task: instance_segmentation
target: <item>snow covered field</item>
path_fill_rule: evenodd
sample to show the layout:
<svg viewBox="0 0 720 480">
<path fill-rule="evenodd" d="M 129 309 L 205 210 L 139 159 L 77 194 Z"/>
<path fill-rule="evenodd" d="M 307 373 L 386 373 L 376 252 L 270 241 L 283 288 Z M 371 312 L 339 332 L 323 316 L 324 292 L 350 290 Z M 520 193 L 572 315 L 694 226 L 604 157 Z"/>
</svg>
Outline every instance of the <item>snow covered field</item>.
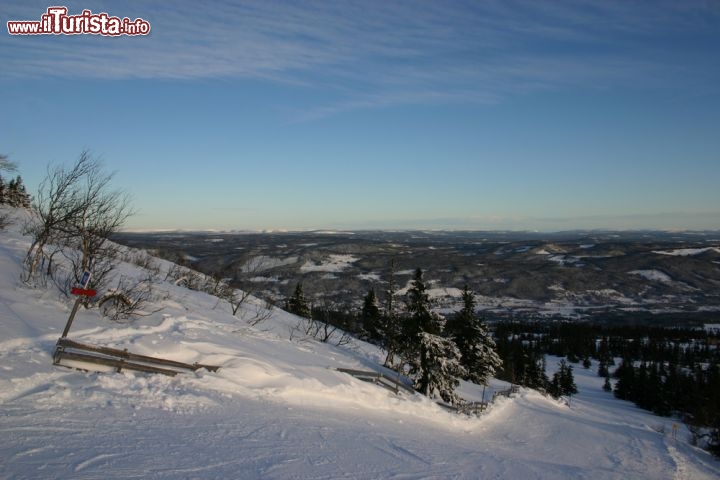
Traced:
<svg viewBox="0 0 720 480">
<path fill-rule="evenodd" d="M 334 368 L 376 369 L 382 353 L 360 342 L 344 347 L 288 338 L 297 318 L 280 311 L 256 327 L 231 315 L 229 306 L 208 295 L 165 283 L 157 287 L 167 293 L 160 311 L 129 324 L 113 324 L 95 311 L 80 311 L 69 335 L 75 340 L 183 361 L 221 365 L 218 373 L 201 372 L 170 377 L 132 373 L 88 373 L 51 365 L 53 349 L 67 318 L 72 301 L 61 297 L 53 287 L 32 289 L 19 283 L 20 262 L 29 243 L 14 225 L 0 235 L 0 479 L 129 478 L 176 479 L 276 478 L 317 479 L 358 478 L 639 479 L 714 479 L 720 477 L 720 462 L 688 444 L 684 428 L 672 439 L 672 420 L 653 416 L 601 390 L 602 380 L 592 370 L 574 369 L 580 393 L 566 405 L 525 389 L 514 398 L 502 398 L 480 417 L 456 416 L 421 396 L 397 395 L 339 372 Z M 483 390 L 463 384 L 462 395 L 478 400 Z M 134 266 L 122 265 L 124 275 L 142 275 Z"/>
</svg>

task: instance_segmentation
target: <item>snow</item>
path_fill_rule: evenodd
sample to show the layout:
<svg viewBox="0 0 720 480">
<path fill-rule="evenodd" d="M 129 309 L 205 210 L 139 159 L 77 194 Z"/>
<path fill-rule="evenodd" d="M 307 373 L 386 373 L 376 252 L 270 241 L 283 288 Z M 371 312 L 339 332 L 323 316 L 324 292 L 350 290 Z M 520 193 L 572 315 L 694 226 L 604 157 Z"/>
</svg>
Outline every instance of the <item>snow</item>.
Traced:
<svg viewBox="0 0 720 480">
<path fill-rule="evenodd" d="M 713 251 L 720 254 L 720 247 L 706 247 L 702 248 L 685 248 L 677 249 L 662 251 L 653 251 L 653 253 L 657 254 L 675 256 L 693 256 L 701 254 L 705 252 Z"/>
<path fill-rule="evenodd" d="M 363 274 L 358 274 L 357 277 L 362 280 L 377 282 L 381 282 L 382 281 L 382 277 L 377 273 L 365 273 Z"/>
<path fill-rule="evenodd" d="M 627 273 L 641 276 L 646 279 L 651 281 L 655 281 L 663 283 L 672 283 L 672 278 L 664 272 L 657 270 L 651 269 L 653 270 L 636 270 L 630 271 Z"/>
<path fill-rule="evenodd" d="M 395 272 L 395 275 L 401 276 L 408 275 L 412 275 L 417 271 L 413 269 L 405 269 L 407 270 L 402 270 Z"/>
<path fill-rule="evenodd" d="M 462 298 L 462 290 L 458 288 L 450 287 L 448 288 L 432 288 L 427 290 L 429 298 L 433 299 L 437 299 L 449 297 L 454 298 Z"/>
<path fill-rule="evenodd" d="M 280 278 L 276 277 L 255 276 L 250 278 L 249 277 L 248 281 L 256 283 L 266 282 L 271 283 L 280 283 Z"/>
<path fill-rule="evenodd" d="M 550 255 L 547 260 L 557 263 L 561 265 L 565 265 L 568 264 L 578 266 L 583 266 L 579 258 L 574 256 L 560 255 Z"/>
<path fill-rule="evenodd" d="M 343 254 L 330 254 L 325 262 L 318 263 L 307 261 L 300 267 L 300 271 L 305 273 L 314 272 L 338 273 L 350 267 L 352 263 L 358 261 L 359 259 L 351 255 Z"/>
<path fill-rule="evenodd" d="M 280 258 L 263 255 L 259 255 L 252 258 L 243 264 L 242 269 L 243 272 L 251 272 L 260 273 L 275 268 L 294 264 L 298 262 L 298 257 L 294 256 L 284 258 Z"/>
<path fill-rule="evenodd" d="M 270 319 L 254 327 L 241 319 L 252 312 L 252 302 L 235 318 L 228 307 L 212 296 L 159 281 L 161 311 L 127 324 L 113 324 L 94 310 L 80 310 L 70 332 L 70 339 L 183 361 L 220 365 L 219 372 L 200 371 L 173 377 L 135 373 L 103 373 L 85 372 L 52 365 L 52 351 L 69 313 L 71 300 L 59 295 L 54 286 L 31 288 L 19 283 L 20 265 L 29 242 L 14 225 L 0 235 L 0 478 L 87 479 L 153 478 L 158 479 L 214 478 L 278 479 L 391 478 L 681 479 L 716 479 L 720 474 L 720 464 L 706 453 L 689 445 L 683 428 L 676 440 L 669 434 L 673 420 L 653 416 L 601 390 L 602 379 L 576 366 L 574 374 L 580 391 L 567 405 L 523 388 L 514 398 L 500 398 L 478 418 L 453 414 L 420 395 L 395 394 L 335 370 L 339 367 L 381 371 L 382 352 L 359 340 L 343 348 L 305 338 L 288 339 L 298 318 L 276 309 Z M 482 398 L 483 388 L 464 382 L 458 391 L 470 401 Z M 137 267 L 122 263 L 119 274 L 144 276 Z M 494 379 L 485 393 L 486 399 L 507 385 Z"/>
</svg>

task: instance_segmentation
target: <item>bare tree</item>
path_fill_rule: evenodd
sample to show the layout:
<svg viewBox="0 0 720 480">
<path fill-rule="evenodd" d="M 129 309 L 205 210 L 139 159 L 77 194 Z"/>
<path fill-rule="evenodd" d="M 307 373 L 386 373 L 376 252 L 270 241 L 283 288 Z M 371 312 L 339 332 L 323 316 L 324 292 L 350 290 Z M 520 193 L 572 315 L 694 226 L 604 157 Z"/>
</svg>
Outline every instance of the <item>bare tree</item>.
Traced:
<svg viewBox="0 0 720 480">
<path fill-rule="evenodd" d="M 113 269 L 117 252 L 115 245 L 108 241 L 109 236 L 118 231 L 133 212 L 130 206 L 129 196 L 120 190 L 112 190 L 110 184 L 114 174 L 107 174 L 103 172 L 99 163 L 93 162 L 92 167 L 82 179 L 77 214 L 70 225 L 71 237 L 81 255 L 79 263 L 73 263 L 75 277 L 78 281 L 84 270 L 91 271 L 94 285 L 100 287 L 106 274 Z"/>
<path fill-rule="evenodd" d="M 113 175 L 104 172 L 99 161 L 91 156 L 88 151 L 84 151 L 69 170 L 62 167 L 48 168 L 48 174 L 39 187 L 35 209 L 39 220 L 28 229 L 34 238 L 26 257 L 26 281 L 30 281 L 37 272 L 41 259 L 50 258 L 45 251 L 47 245 L 52 243 L 60 247 L 71 247 L 67 250 L 72 266 L 71 275 L 77 280 L 85 269 L 93 274 L 92 286 L 101 287 L 104 278 L 113 268 L 116 253 L 113 246 L 108 240 L 109 236 L 118 230 L 132 213 L 128 195 L 119 190 L 113 190 L 110 185 Z"/>
<path fill-rule="evenodd" d="M 69 233 L 69 227 L 81 210 L 79 199 L 80 195 L 79 189 L 82 178 L 90 173 L 93 165 L 89 154 L 84 151 L 74 165 L 68 170 L 61 167 L 48 168 L 47 174 L 39 187 L 34 208 L 38 218 L 27 225 L 26 232 L 32 235 L 33 239 L 26 256 L 26 272 L 24 280 L 29 282 L 37 273 L 41 260 L 47 257 L 45 250 L 46 246 L 52 242 L 62 243 L 61 239 Z"/>
</svg>

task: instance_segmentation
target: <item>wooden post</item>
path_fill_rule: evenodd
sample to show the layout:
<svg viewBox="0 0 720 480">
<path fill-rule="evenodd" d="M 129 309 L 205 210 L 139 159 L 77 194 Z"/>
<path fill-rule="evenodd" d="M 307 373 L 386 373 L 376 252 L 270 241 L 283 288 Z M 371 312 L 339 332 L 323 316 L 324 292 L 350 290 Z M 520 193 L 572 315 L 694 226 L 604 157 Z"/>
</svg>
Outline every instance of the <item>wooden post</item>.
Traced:
<svg viewBox="0 0 720 480">
<path fill-rule="evenodd" d="M 81 302 L 81 297 L 78 297 L 74 305 L 67 322 L 63 332 L 61 338 L 66 338 L 70 329 L 72 323 L 79 307 Z"/>
</svg>

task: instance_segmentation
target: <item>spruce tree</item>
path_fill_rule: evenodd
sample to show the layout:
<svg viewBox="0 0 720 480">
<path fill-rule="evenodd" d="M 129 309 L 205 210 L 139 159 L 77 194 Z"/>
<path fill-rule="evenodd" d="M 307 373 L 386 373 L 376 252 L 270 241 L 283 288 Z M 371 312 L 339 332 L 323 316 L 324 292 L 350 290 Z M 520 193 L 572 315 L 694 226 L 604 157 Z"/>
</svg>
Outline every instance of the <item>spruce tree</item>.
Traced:
<svg viewBox="0 0 720 480">
<path fill-rule="evenodd" d="M 426 396 L 432 396 L 436 392 L 446 403 L 455 404 L 460 400 L 454 390 L 459 384 L 458 377 L 464 376 L 466 372 L 460 361 L 460 353 L 457 347 L 450 339 L 429 333 L 424 332 L 420 333 L 421 361 L 425 369 L 417 386 L 418 390 Z"/>
<path fill-rule="evenodd" d="M 461 354 L 461 363 L 465 368 L 467 372 L 465 379 L 478 384 L 485 384 L 488 378 L 494 375 L 497 368 L 503 364 L 496 351 L 496 345 L 486 326 L 478 317 L 475 312 L 476 305 L 474 294 L 466 284 L 462 292 L 463 308 L 453 317 L 449 320 L 446 326 L 446 335 L 453 339 Z"/>
<path fill-rule="evenodd" d="M 407 293 L 406 307 L 410 320 L 408 326 L 411 333 L 425 332 L 438 335 L 441 331 L 440 319 L 438 315 L 431 311 L 431 304 L 424 279 L 422 270 L 418 268 L 411 283 L 411 287 Z"/>
<path fill-rule="evenodd" d="M 286 306 L 286 311 L 305 318 L 311 318 L 311 311 L 303 291 L 302 283 L 298 282 L 296 285 L 295 291 L 291 297 L 287 299 Z"/>
<path fill-rule="evenodd" d="M 625 400 L 634 400 L 634 392 L 635 370 L 632 360 L 625 358 L 617 368 L 614 373 L 614 375 L 617 379 L 614 389 L 614 395 L 618 398 Z"/>
<path fill-rule="evenodd" d="M 603 386 L 603 390 L 608 392 L 612 391 L 612 386 L 610 382 L 610 377 L 606 375 Z"/>
<path fill-rule="evenodd" d="M 11 179 L 8 184 L 6 188 L 5 199 L 6 199 L 5 203 L 11 206 L 15 206 L 16 198 L 16 184 L 15 179 Z"/>
<path fill-rule="evenodd" d="M 578 392 L 577 387 L 574 381 L 574 377 L 572 372 L 573 368 L 565 359 L 562 359 L 559 364 L 559 369 L 553 376 L 552 380 L 549 387 L 549 391 L 552 396 L 558 398 L 564 395 L 570 396 Z"/>
<path fill-rule="evenodd" d="M 30 204 L 30 197 L 26 190 L 21 176 L 18 175 L 15 179 L 11 179 L 5 190 L 4 196 L 5 202 L 11 206 L 16 207 L 29 208 Z"/>
<path fill-rule="evenodd" d="M 363 306 L 361 312 L 361 319 L 364 331 L 368 338 L 376 341 L 381 338 L 381 314 L 377 297 L 374 288 L 371 288 L 368 292 L 363 301 Z"/>
<path fill-rule="evenodd" d="M 592 366 L 592 365 L 591 361 L 589 357 L 585 357 L 582 362 L 583 368 L 588 369 Z"/>
<path fill-rule="evenodd" d="M 455 403 L 458 399 L 454 391 L 459 383 L 458 377 L 464 377 L 467 373 L 461 362 L 461 354 L 453 339 L 440 336 L 442 330 L 441 317 L 431 310 L 431 303 L 421 268 L 417 269 L 406 298 L 407 317 L 404 323 L 404 342 L 403 355 L 411 366 L 411 374 L 414 380 L 416 390 L 427 396 L 432 396 L 437 392 L 445 402 Z"/>
<path fill-rule="evenodd" d="M 18 193 L 17 192 L 18 198 L 18 206 L 25 208 L 29 208 L 31 204 L 31 198 L 27 191 L 25 186 L 20 176 L 18 176 L 16 180 L 16 186 Z"/>
<path fill-rule="evenodd" d="M 600 360 L 598 367 L 598 376 L 603 377 L 605 377 L 609 375 L 609 373 L 607 365 L 604 360 Z"/>
<path fill-rule="evenodd" d="M 563 395 L 571 396 L 578 393 L 578 390 L 574 380 L 573 371 L 572 365 L 565 365 L 564 372 L 563 370 L 560 378 L 561 390 Z M 563 361 L 561 361 L 562 366 Z"/>
</svg>

